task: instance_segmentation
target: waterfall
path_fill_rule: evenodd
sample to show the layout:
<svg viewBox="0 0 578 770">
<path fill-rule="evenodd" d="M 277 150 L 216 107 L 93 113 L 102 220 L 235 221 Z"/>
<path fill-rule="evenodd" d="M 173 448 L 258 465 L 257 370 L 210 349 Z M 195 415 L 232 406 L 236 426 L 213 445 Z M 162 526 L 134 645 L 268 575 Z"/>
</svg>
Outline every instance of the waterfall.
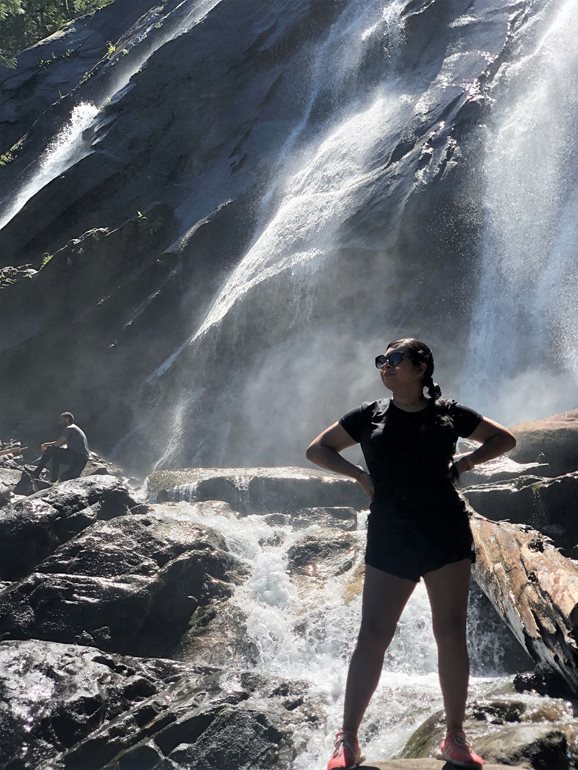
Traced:
<svg viewBox="0 0 578 770">
<path fill-rule="evenodd" d="M 470 346 L 465 368 L 466 389 L 479 408 L 510 422 L 574 406 L 578 371 L 578 172 L 575 160 L 578 149 L 578 18 L 573 0 L 547 5 L 544 14 L 536 19 L 515 62 L 506 68 L 499 79 L 492 122 L 487 128 L 484 166 L 485 180 L 484 207 L 485 216 L 478 293 L 471 317 Z M 497 388 L 504 394 L 497 398 Z"/>
<path fill-rule="evenodd" d="M 88 129 L 92 129 L 100 116 L 102 107 L 117 98 L 132 78 L 145 64 L 156 51 L 171 40 L 188 31 L 196 24 L 201 22 L 221 0 L 184 0 L 159 20 L 155 17 L 107 65 L 107 86 L 98 100 L 98 106 L 88 101 L 82 101 L 73 108 L 69 120 L 51 141 L 41 156 L 36 169 L 29 180 L 23 184 L 16 196 L 9 202 L 4 213 L 0 213 L 0 230 L 13 219 L 29 200 L 48 184 L 90 153 L 90 143 L 83 140 L 83 133 Z M 129 60 L 124 62 L 125 55 Z"/>
<path fill-rule="evenodd" d="M 352 208 L 352 198 L 361 198 L 373 175 L 367 167 L 369 154 L 382 139 L 384 132 L 398 127 L 400 99 L 395 93 L 383 94 L 381 89 L 368 108 L 346 119 L 319 144 L 301 169 L 289 179 L 286 193 L 277 210 L 254 245 L 243 258 L 215 300 L 192 341 L 198 340 L 213 326 L 221 322 L 227 313 L 257 285 L 286 273 L 289 280 L 309 262 L 320 263 L 330 250 L 338 228 Z"/>
<path fill-rule="evenodd" d="M 89 153 L 89 145 L 83 141 L 82 134 L 90 126 L 98 112 L 97 106 L 90 102 L 82 102 L 73 108 L 69 120 L 50 143 L 40 158 L 37 170 L 29 181 L 25 183 L 4 212 L 0 216 L 0 229 L 4 227 L 24 206 L 36 193 L 71 166 L 76 163 Z"/>
</svg>

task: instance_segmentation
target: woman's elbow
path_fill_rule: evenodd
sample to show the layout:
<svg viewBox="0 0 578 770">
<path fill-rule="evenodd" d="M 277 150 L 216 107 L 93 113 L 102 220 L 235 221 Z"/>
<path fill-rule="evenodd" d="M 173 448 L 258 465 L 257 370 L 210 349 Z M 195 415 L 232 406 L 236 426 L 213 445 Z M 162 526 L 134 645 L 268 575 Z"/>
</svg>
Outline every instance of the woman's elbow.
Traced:
<svg viewBox="0 0 578 770">
<path fill-rule="evenodd" d="M 316 442 L 312 442 L 307 448 L 305 454 L 306 457 L 309 461 L 314 462 L 315 450 L 316 452 L 317 444 L 314 443 Z"/>
<path fill-rule="evenodd" d="M 503 434 L 503 440 L 505 445 L 505 449 L 504 451 L 508 452 L 514 449 L 517 443 L 516 437 L 513 434 L 506 430 Z"/>
</svg>

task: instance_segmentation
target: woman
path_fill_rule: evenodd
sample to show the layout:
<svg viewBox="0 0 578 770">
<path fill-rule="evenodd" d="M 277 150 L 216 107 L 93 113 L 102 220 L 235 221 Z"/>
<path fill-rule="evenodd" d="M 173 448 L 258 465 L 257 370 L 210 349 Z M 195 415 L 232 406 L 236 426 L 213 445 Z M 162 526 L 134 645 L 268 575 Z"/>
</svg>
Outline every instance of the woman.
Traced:
<svg viewBox="0 0 578 770">
<path fill-rule="evenodd" d="M 327 770 L 355 767 L 365 761 L 356 738 L 361 720 L 380 678 L 385 652 L 392 639 L 400 616 L 420 577 L 424 579 L 432 611 L 433 630 L 438 650 L 438 665 L 448 733 L 440 745 L 442 758 L 464 768 L 482 768 L 483 762 L 467 743 L 463 730 L 469 674 L 469 661 L 466 643 L 466 619 L 471 563 L 476 559 L 465 505 L 452 482 L 477 465 L 513 449 L 517 440 L 505 427 L 453 401 L 442 400 L 440 387 L 433 382 L 434 361 L 430 349 L 421 341 L 411 338 L 392 341 L 376 360 L 383 383 L 393 397 L 365 403 L 351 411 L 316 437 L 307 449 L 307 458 L 321 467 L 354 478 L 370 497 L 361 626 L 347 679 L 342 730 L 338 732 Z M 369 472 L 364 471 L 341 456 L 340 451 L 360 442 Z M 456 441 L 461 435 L 480 443 L 480 447 L 452 462 Z"/>
</svg>

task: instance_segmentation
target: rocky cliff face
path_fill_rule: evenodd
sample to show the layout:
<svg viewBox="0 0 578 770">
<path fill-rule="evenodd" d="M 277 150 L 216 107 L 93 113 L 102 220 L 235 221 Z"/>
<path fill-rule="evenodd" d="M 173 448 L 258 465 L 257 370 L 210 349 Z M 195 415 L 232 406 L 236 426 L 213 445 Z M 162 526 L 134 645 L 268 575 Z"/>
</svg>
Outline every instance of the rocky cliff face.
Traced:
<svg viewBox="0 0 578 770">
<path fill-rule="evenodd" d="M 135 465 L 298 462 L 309 435 L 370 393 L 370 375 L 360 375 L 376 348 L 400 332 L 420 334 L 440 349 L 447 382 L 459 387 L 483 232 L 481 166 L 485 126 L 503 86 L 500 74 L 519 54 L 534 25 L 554 17 L 558 4 L 545 0 L 499 3 L 488 0 L 397 0 L 392 3 L 303 0 L 291 4 L 251 0 L 241 8 L 232 0 L 204 0 L 113 3 L 20 55 L 17 69 L 0 74 L 1 224 L 0 238 L 3 402 L 0 407 L 5 427 L 26 438 L 62 404 L 78 412 L 94 443 Z"/>
</svg>

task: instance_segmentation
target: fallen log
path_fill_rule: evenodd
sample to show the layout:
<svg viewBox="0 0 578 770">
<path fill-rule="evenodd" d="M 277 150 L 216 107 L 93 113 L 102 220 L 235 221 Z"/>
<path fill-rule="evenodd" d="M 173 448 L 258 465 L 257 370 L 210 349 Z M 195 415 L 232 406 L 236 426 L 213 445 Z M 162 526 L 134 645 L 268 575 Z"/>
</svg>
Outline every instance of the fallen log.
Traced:
<svg viewBox="0 0 578 770">
<path fill-rule="evenodd" d="M 0 449 L 0 457 L 11 454 L 21 455 L 24 450 L 28 449 L 28 447 L 23 447 L 19 445 L 11 446 Z"/>
<path fill-rule="evenodd" d="M 546 664 L 564 680 L 572 693 L 578 695 L 578 563 L 563 556 L 546 536 L 527 525 L 491 521 L 475 513 L 470 518 L 476 546 L 476 561 L 473 572 L 474 578 L 518 640 L 536 662 Z"/>
</svg>

